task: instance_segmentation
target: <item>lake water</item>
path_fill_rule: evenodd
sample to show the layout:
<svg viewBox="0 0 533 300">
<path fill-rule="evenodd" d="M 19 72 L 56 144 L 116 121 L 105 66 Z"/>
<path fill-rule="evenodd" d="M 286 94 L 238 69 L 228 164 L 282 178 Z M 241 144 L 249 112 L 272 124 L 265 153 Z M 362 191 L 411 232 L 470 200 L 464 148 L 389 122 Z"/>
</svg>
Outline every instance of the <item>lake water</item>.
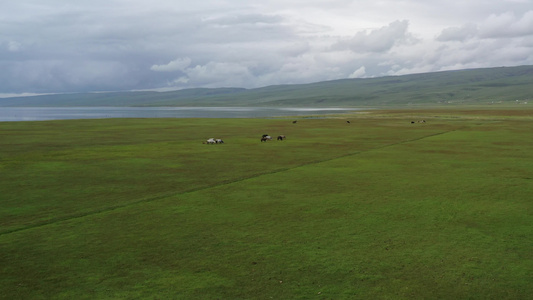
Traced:
<svg viewBox="0 0 533 300">
<path fill-rule="evenodd" d="M 344 113 L 363 109 L 354 108 L 284 108 L 262 107 L 42 107 L 0 107 L 0 121 L 35 121 L 50 120 L 73 119 L 128 118 L 261 118 L 291 116 L 300 116 L 334 114 Z"/>
</svg>

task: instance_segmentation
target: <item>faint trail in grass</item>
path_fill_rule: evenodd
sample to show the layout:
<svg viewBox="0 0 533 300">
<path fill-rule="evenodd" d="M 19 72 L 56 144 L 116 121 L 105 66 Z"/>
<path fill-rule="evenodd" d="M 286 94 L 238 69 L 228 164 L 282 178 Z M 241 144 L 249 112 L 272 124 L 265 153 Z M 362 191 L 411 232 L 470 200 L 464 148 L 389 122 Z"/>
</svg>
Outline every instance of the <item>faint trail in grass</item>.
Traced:
<svg viewBox="0 0 533 300">
<path fill-rule="evenodd" d="M 273 174 L 284 172 L 306 166 L 335 160 L 347 157 L 382 149 L 398 145 L 415 142 L 421 140 L 462 130 L 470 126 L 464 126 L 452 130 L 444 131 L 394 143 L 384 145 L 366 150 L 350 152 L 345 154 L 329 158 L 311 161 L 298 165 L 273 170 L 266 172 L 254 174 L 220 182 L 212 185 L 205 186 L 194 188 L 177 193 L 168 193 L 153 197 L 139 199 L 139 200 L 123 204 L 80 213 L 76 214 L 72 214 L 35 223 L 29 225 L 0 232 L 0 236 L 21 231 L 28 230 L 65 221 L 86 217 L 116 210 L 132 206 L 139 204 L 152 202 L 163 199 L 209 189 L 225 185 L 241 182 L 250 179 Z"/>
</svg>

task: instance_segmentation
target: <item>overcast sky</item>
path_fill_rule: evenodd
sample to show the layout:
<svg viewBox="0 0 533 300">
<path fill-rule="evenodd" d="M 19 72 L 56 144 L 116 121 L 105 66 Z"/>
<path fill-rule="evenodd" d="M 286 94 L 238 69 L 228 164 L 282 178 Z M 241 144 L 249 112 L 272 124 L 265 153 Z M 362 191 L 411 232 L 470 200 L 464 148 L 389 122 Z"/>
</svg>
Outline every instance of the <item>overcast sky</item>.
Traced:
<svg viewBox="0 0 533 300">
<path fill-rule="evenodd" d="M 77 0 L 1 0 L 0 8 L 0 94 L 77 92 L 158 89 L 175 89 L 197 87 L 241 87 L 250 88 L 279 84 L 305 83 L 345 78 L 359 78 L 460 69 L 502 66 L 533 65 L 533 0 L 226 0 Z"/>
</svg>

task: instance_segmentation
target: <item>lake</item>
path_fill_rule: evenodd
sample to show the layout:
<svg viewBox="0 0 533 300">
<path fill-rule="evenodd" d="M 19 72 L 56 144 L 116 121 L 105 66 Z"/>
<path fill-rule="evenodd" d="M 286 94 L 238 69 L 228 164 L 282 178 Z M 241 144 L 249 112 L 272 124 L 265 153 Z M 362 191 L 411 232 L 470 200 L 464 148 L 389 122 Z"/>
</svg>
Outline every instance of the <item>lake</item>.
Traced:
<svg viewBox="0 0 533 300">
<path fill-rule="evenodd" d="M 0 121 L 35 121 L 50 120 L 73 119 L 128 118 L 261 118 L 291 116 L 306 116 L 344 113 L 364 109 L 352 108 L 293 108 L 261 107 L 0 107 Z"/>
</svg>

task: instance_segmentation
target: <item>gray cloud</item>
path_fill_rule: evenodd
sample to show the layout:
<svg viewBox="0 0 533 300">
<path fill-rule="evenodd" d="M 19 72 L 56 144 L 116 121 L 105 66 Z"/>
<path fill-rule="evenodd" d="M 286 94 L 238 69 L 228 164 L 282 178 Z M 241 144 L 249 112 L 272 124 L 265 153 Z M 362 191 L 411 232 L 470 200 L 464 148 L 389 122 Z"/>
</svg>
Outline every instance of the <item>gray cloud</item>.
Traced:
<svg viewBox="0 0 533 300">
<path fill-rule="evenodd" d="M 408 21 L 404 20 L 405 21 L 395 21 L 386 26 L 374 30 L 357 32 L 353 37 L 339 42 L 332 47 L 335 49 L 349 49 L 355 52 L 385 52 L 391 50 L 397 43 L 406 43 L 414 39 L 408 32 Z"/>
<path fill-rule="evenodd" d="M 477 25 L 470 23 L 468 23 L 460 27 L 453 27 L 444 29 L 441 33 L 437 38 L 437 40 L 442 42 L 453 41 L 464 41 L 472 38 L 478 35 L 479 31 Z"/>
<path fill-rule="evenodd" d="M 522 16 L 517 16 L 512 12 L 507 12 L 500 14 L 492 14 L 478 24 L 467 23 L 459 27 L 452 27 L 443 29 L 441 33 L 437 38 L 440 41 L 463 41 L 474 38 L 482 38 L 505 39 L 519 37 L 529 36 L 533 35 L 533 10 L 525 12 Z"/>
<path fill-rule="evenodd" d="M 507 12 L 500 14 L 494 14 L 489 16 L 485 22 L 480 25 L 480 36 L 487 38 L 497 38 L 516 37 L 533 35 L 533 10 L 529 10 L 520 17 L 511 12 Z"/>
<path fill-rule="evenodd" d="M 478 0 L 469 1 L 437 0 L 426 2 L 407 0 L 400 3 L 391 0 L 377 1 L 326 0 L 300 1 L 265 0 L 242 3 L 226 0 L 193 2 L 181 0 L 128 1 L 112 0 L 73 1 L 51 0 L 23 0 L 0 2 L 0 94 L 71 92 L 229 86 L 256 87 L 277 84 L 300 83 L 343 78 L 370 77 L 463 68 L 533 64 L 533 13 L 531 1 L 523 0 L 489 2 Z"/>
</svg>

